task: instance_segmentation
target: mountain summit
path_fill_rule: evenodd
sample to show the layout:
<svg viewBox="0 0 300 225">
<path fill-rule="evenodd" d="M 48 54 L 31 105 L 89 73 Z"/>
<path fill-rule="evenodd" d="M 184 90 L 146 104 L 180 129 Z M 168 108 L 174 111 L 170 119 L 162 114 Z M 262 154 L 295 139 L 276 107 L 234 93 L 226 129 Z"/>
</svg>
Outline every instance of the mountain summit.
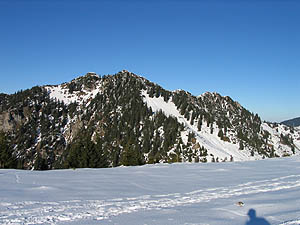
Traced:
<svg viewBox="0 0 300 225">
<path fill-rule="evenodd" d="M 93 72 L 88 73 L 69 82 L 58 85 L 39 86 L 10 95 L 0 94 L 0 168 L 49 169 L 84 167 L 111 167 L 123 165 L 141 165 L 146 163 L 173 162 L 211 162 L 253 160 L 266 158 L 299 155 L 300 151 L 300 130 L 280 124 L 262 122 L 259 116 L 250 112 L 228 96 L 224 97 L 217 93 L 208 92 L 200 96 L 196 97 L 183 90 L 169 91 L 133 73 L 124 70 L 114 75 L 100 76 Z"/>
</svg>

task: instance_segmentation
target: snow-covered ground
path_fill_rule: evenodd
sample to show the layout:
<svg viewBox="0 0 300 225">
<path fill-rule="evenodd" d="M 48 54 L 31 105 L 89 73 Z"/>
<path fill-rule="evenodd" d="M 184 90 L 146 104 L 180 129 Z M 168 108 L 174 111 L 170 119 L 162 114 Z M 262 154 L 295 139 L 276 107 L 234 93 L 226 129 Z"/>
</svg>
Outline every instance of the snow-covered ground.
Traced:
<svg viewBox="0 0 300 225">
<path fill-rule="evenodd" d="M 256 210 L 258 216 L 263 217 L 272 224 L 281 225 L 300 224 L 300 157 L 295 157 L 244 162 L 199 164 L 195 163 L 145 165 L 140 167 L 125 167 L 102 169 L 82 169 L 70 170 L 36 171 L 0 170 L 0 224 L 109 224 L 132 225 L 149 224 L 166 225 L 171 224 L 200 225 L 244 225 L 248 219 L 247 214 L 248 210 L 252 208 Z M 237 202 L 243 202 L 245 206 L 239 206 Z"/>
</svg>

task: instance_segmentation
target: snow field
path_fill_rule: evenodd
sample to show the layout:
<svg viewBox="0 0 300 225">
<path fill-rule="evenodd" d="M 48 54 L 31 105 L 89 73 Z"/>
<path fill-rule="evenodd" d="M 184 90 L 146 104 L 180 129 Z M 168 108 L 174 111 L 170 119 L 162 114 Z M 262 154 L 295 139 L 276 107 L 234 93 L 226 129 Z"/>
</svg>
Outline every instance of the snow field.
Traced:
<svg viewBox="0 0 300 225">
<path fill-rule="evenodd" d="M 139 167 L 124 167 L 104 169 L 90 169 L 37 171 L 0 170 L 0 224 L 118 224 L 122 225 L 149 224 L 207 224 L 211 225 L 222 224 L 246 224 L 248 210 L 253 207 L 257 212 L 258 216 L 262 216 L 272 224 L 299 224 L 300 216 L 300 194 L 300 157 L 295 157 L 288 158 L 243 162 L 208 164 L 183 163 L 147 165 Z M 243 207 L 236 205 L 240 201 L 244 203 Z"/>
</svg>

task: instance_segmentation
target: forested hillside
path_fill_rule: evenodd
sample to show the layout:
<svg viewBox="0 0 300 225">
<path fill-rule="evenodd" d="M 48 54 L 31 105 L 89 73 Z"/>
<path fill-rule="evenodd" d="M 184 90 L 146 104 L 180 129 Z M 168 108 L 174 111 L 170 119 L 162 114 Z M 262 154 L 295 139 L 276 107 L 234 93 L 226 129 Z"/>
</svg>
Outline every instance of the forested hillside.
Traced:
<svg viewBox="0 0 300 225">
<path fill-rule="evenodd" d="M 0 94 L 0 168 L 45 169 L 88 167 L 96 168 L 134 165 L 163 162 L 169 163 L 176 162 L 210 162 L 233 161 L 260 159 L 267 157 L 278 157 L 299 154 L 300 150 L 300 130 L 280 124 L 275 124 L 262 122 L 259 116 L 250 112 L 229 97 L 224 97 L 216 93 L 206 93 L 197 97 L 183 90 L 171 92 L 139 76 L 124 70 L 114 75 L 99 76 L 94 73 L 88 73 L 69 82 L 58 85 L 49 85 L 33 88 L 10 95 Z"/>
</svg>

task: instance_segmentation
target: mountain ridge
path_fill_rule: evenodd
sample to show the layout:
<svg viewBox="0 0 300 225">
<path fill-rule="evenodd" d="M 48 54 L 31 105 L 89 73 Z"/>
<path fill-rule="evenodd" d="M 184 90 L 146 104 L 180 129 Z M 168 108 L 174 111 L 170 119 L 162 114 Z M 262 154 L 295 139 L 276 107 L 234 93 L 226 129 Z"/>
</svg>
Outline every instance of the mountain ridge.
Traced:
<svg viewBox="0 0 300 225">
<path fill-rule="evenodd" d="M 123 70 L 116 74 L 100 76 L 93 72 L 58 85 L 47 85 L 33 88 L 10 95 L 1 95 L 0 102 L 0 127 L 3 145 L 0 161 L 0 167 L 8 167 L 30 169 L 51 169 L 77 167 L 108 167 L 124 165 L 141 165 L 146 163 L 169 162 L 211 162 L 252 160 L 273 157 L 296 155 L 300 154 L 300 130 L 280 124 L 262 122 L 259 116 L 250 112 L 228 96 L 207 92 L 197 97 L 184 90 L 169 91 L 139 75 Z"/>
<path fill-rule="evenodd" d="M 286 120 L 280 123 L 288 126 L 296 127 L 300 126 L 300 117 L 296 117 L 298 118 L 294 118 L 292 119 Z"/>
</svg>

